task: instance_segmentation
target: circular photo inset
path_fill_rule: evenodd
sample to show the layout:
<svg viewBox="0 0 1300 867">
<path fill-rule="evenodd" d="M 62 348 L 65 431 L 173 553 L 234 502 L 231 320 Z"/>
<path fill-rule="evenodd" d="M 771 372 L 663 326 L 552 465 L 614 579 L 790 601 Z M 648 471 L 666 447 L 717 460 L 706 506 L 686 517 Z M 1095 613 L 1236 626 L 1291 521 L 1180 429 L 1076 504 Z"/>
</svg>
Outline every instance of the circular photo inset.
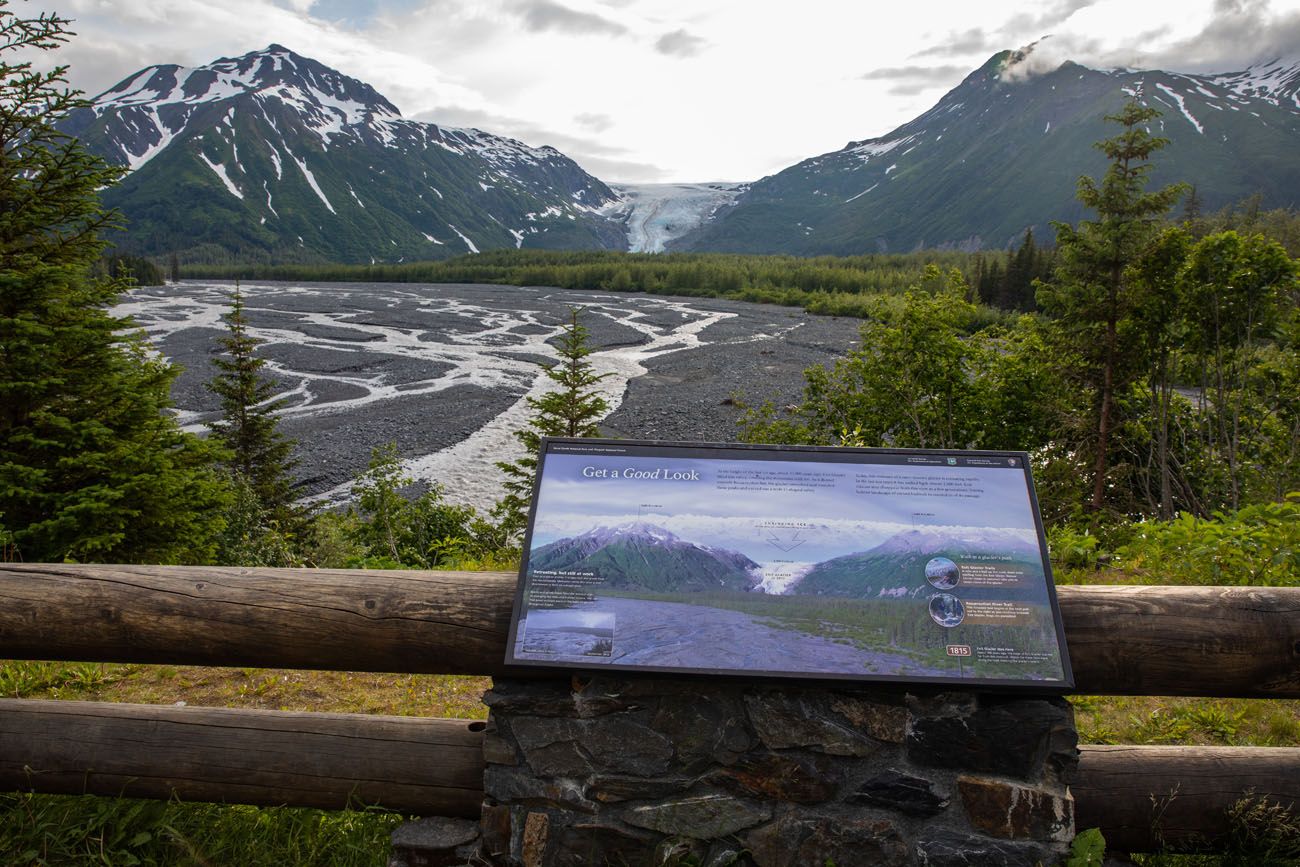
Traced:
<svg viewBox="0 0 1300 867">
<path fill-rule="evenodd" d="M 925 575 L 928 582 L 937 589 L 946 590 L 954 588 L 960 581 L 960 569 L 954 561 L 946 557 L 934 557 L 928 561 L 925 567 Z"/>
<path fill-rule="evenodd" d="M 963 604 L 957 597 L 946 593 L 941 593 L 933 595 L 929 600 L 928 609 L 930 617 L 939 625 L 946 628 L 955 627 L 963 621 L 965 613 Z"/>
</svg>

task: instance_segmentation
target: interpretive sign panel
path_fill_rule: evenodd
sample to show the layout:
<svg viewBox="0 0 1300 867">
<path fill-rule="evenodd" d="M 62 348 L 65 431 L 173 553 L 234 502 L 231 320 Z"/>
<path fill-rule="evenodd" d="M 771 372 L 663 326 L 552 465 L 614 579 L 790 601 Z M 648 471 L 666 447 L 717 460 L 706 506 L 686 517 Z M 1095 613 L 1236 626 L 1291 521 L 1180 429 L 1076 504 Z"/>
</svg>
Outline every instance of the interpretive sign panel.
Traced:
<svg viewBox="0 0 1300 867">
<path fill-rule="evenodd" d="M 1073 684 L 1026 454 L 1017 452 L 898 450 L 634 442 L 591 439 L 546 439 L 542 448 L 506 659 L 508 665 L 865 680 L 892 680 L 1069 689 Z"/>
</svg>

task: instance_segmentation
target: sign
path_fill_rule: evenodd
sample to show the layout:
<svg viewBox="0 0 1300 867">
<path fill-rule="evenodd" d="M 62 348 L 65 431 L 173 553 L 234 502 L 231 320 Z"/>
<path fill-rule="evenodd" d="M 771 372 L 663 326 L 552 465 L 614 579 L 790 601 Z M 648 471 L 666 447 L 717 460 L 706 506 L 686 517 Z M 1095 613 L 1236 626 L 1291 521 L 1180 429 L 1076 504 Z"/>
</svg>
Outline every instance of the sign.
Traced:
<svg viewBox="0 0 1300 867">
<path fill-rule="evenodd" d="M 1073 686 L 1027 454 L 1020 452 L 935 451 L 633 442 L 595 439 L 544 439 L 507 650 L 506 664 L 579 669 L 916 682 L 1066 690 Z"/>
</svg>

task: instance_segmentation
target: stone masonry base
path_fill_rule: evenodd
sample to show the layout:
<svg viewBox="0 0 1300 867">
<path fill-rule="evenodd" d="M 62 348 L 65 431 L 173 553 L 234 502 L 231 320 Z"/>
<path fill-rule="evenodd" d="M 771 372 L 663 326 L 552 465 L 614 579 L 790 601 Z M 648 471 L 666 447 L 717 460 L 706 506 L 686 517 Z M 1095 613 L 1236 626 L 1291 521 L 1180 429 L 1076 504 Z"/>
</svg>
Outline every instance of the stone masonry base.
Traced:
<svg viewBox="0 0 1300 867">
<path fill-rule="evenodd" d="M 828 686 L 785 686 L 706 680 L 599 677 L 567 680 L 497 680 L 484 699 L 491 709 L 485 744 L 485 796 L 475 863 L 498 865 L 753 865 L 757 867 L 883 865 L 1032 867 L 1059 863 L 1075 830 L 1068 778 L 1077 762 L 1077 735 L 1069 705 L 1060 698 Z"/>
</svg>

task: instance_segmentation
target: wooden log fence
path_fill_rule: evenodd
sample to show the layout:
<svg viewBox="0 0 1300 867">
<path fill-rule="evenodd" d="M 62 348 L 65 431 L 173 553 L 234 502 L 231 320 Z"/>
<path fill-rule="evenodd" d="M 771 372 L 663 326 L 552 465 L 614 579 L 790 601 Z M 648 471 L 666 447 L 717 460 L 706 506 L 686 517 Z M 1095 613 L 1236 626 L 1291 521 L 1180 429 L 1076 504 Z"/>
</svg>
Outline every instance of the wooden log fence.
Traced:
<svg viewBox="0 0 1300 867">
<path fill-rule="evenodd" d="M 416 815 L 477 816 L 482 801 L 483 723 L 460 720 L 13 699 L 0 701 L 0 789 L 271 805 L 286 804 L 333 809 L 372 803 Z M 1078 827 L 1100 827 L 1110 845 L 1123 851 L 1150 851 L 1166 844 L 1183 845 L 1220 840 L 1227 832 L 1226 810 L 1245 792 L 1281 803 L 1300 803 L 1300 749 L 1246 747 L 1084 746 L 1073 788 Z"/>
<path fill-rule="evenodd" d="M 332 809 L 375 804 L 414 814 L 477 817 L 483 797 L 483 722 L 429 718 L 165 706 L 97 702 L 2 699 L 0 707 L 0 791 L 26 790 L 58 794 L 84 794 L 272 805 L 284 804 Z"/>
<path fill-rule="evenodd" d="M 0 658 L 488 675 L 501 675 L 515 575 L 494 573 L 5 564 L 0 567 Z M 0 699 L 0 789 L 326 807 L 376 802 L 411 814 L 475 816 L 482 798 L 482 723 L 456 720 Z M 1070 587 L 1057 588 L 1079 693 L 1300 699 L 1300 588 Z M 1083 748 L 1074 794 L 1079 828 L 1098 826 L 1117 850 L 1148 851 L 1163 844 L 1218 841 L 1226 832 L 1226 808 L 1246 794 L 1300 804 L 1300 749 L 1120 746 Z"/>
<path fill-rule="evenodd" d="M 1167 846 L 1188 850 L 1222 842 L 1229 832 L 1228 809 L 1245 794 L 1285 806 L 1300 807 L 1300 748 L 1139 746 L 1083 746 L 1077 778 L 1071 787 L 1076 801 L 1077 828 L 1101 827 L 1109 848 L 1119 851 L 1151 852 Z"/>
<path fill-rule="evenodd" d="M 303 669 L 487 675 L 501 675 L 516 576 L 502 573 L 6 564 L 0 567 L 0 658 L 268 667 Z M 1058 587 L 1067 641 L 1080 694 L 1270 698 L 1300 698 L 1300 588 L 1095 586 Z"/>
</svg>

